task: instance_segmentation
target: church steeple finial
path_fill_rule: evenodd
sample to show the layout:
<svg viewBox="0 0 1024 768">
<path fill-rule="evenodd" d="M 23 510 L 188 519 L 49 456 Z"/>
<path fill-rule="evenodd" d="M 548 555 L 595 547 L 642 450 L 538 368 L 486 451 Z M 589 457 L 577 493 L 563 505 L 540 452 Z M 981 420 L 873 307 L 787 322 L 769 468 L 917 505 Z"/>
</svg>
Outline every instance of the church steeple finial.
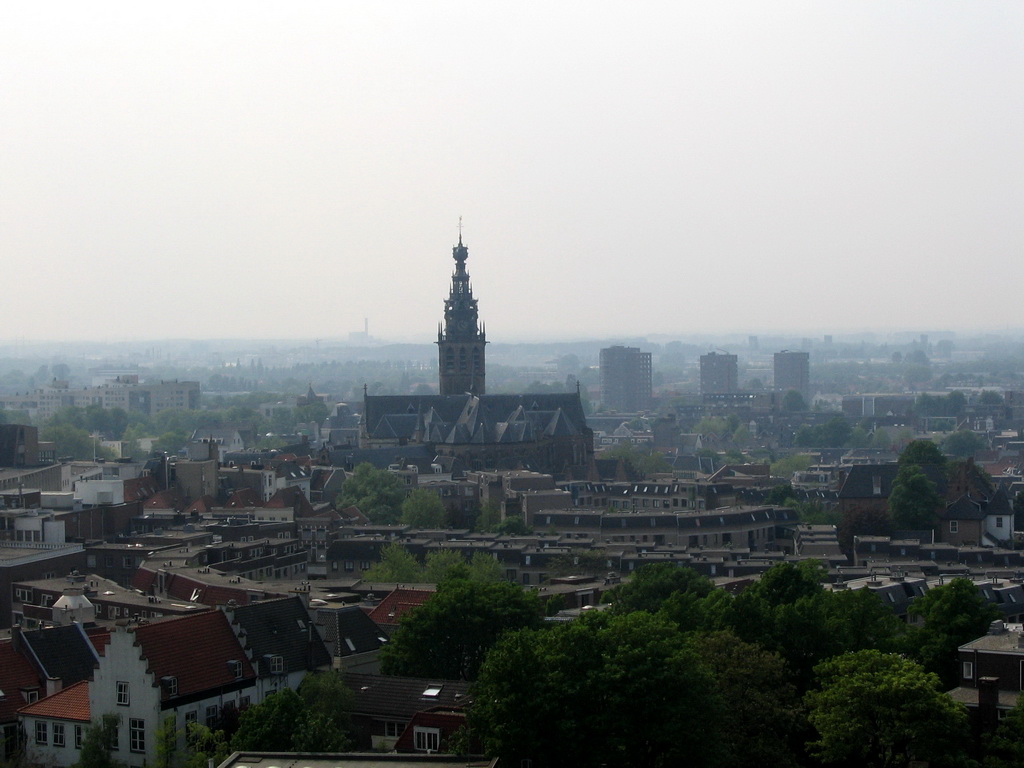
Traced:
<svg viewBox="0 0 1024 768">
<path fill-rule="evenodd" d="M 458 223 L 459 241 L 459 246 L 462 246 L 462 217 L 460 214 Z"/>
</svg>

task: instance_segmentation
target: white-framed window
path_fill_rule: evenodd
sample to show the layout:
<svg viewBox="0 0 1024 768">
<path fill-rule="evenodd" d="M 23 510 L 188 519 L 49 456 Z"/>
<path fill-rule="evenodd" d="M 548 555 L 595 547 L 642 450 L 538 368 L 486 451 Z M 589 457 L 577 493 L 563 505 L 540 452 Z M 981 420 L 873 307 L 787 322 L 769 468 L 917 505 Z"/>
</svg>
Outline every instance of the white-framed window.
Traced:
<svg viewBox="0 0 1024 768">
<path fill-rule="evenodd" d="M 178 682 L 176 676 L 168 676 L 163 678 L 163 681 L 165 685 L 167 694 L 169 697 L 178 696 Z"/>
<path fill-rule="evenodd" d="M 128 749 L 134 752 L 145 752 L 145 721 L 140 718 L 130 718 L 128 721 Z"/>
<path fill-rule="evenodd" d="M 972 680 L 974 676 L 974 667 L 973 662 L 966 661 L 962 663 L 962 675 L 965 680 Z"/>
<path fill-rule="evenodd" d="M 206 707 L 205 720 L 205 725 L 211 728 L 215 727 L 219 718 L 219 710 L 217 705 L 211 705 Z"/>
<path fill-rule="evenodd" d="M 270 670 L 272 674 L 284 674 L 284 660 L 282 656 L 278 655 L 274 655 L 270 657 Z"/>
<path fill-rule="evenodd" d="M 385 721 L 384 726 L 385 736 L 391 738 L 398 738 L 404 729 L 404 723 L 397 721 Z"/>
<path fill-rule="evenodd" d="M 36 720 L 35 723 L 35 744 L 48 744 L 48 722 Z"/>
<path fill-rule="evenodd" d="M 429 728 L 416 726 L 414 729 L 414 748 L 419 751 L 436 752 L 439 750 L 440 732 L 439 728 Z"/>
<path fill-rule="evenodd" d="M 241 660 L 232 660 L 228 662 L 230 672 L 235 679 L 240 679 L 243 674 L 243 666 Z"/>
<path fill-rule="evenodd" d="M 74 745 L 75 749 L 81 749 L 83 740 L 84 733 L 84 729 L 82 725 L 76 724 L 74 727 Z"/>
<path fill-rule="evenodd" d="M 54 723 L 52 731 L 52 744 L 56 747 L 65 747 L 65 725 L 62 723 Z"/>
<path fill-rule="evenodd" d="M 959 525 L 958 521 L 952 519 L 949 523 L 949 533 L 958 533 L 958 529 Z"/>
<path fill-rule="evenodd" d="M 128 682 L 124 681 L 116 681 L 116 704 L 120 706 L 130 706 L 130 686 Z"/>
<path fill-rule="evenodd" d="M 1004 523 L 1003 522 L 1003 517 L 997 516 L 995 519 L 995 527 L 998 528 L 1002 528 Z"/>
</svg>

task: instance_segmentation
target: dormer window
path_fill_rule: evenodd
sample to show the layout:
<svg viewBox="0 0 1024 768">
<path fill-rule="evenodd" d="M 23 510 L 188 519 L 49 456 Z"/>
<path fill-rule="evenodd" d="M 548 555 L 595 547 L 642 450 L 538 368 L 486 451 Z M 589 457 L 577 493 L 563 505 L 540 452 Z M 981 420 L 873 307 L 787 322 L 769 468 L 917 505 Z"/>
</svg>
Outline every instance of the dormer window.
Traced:
<svg viewBox="0 0 1024 768">
<path fill-rule="evenodd" d="M 266 655 L 264 658 L 268 665 L 271 674 L 283 674 L 285 670 L 283 656 L 279 655 Z"/>
<path fill-rule="evenodd" d="M 242 678 L 243 674 L 243 666 L 241 660 L 230 660 L 228 663 L 228 667 L 230 672 L 236 680 Z"/>
<path fill-rule="evenodd" d="M 176 676 L 166 676 L 161 679 L 168 697 L 178 696 L 178 682 Z"/>
</svg>

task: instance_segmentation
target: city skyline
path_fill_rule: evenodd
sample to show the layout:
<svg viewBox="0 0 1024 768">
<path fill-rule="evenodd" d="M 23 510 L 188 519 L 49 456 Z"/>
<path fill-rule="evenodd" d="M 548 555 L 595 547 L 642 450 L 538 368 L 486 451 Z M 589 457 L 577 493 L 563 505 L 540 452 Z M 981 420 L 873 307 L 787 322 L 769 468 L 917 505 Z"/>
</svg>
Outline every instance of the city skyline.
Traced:
<svg viewBox="0 0 1024 768">
<path fill-rule="evenodd" d="M 0 247 L 9 289 L 3 340 L 341 338 L 359 330 L 389 341 L 429 342 L 441 320 L 460 215 L 481 320 L 497 343 L 559 339 L 742 334 L 806 336 L 892 330 L 1018 331 L 1024 327 L 1015 309 L 1022 243 L 1024 49 L 1018 43 L 1024 8 L 1015 4 L 908 3 L 657 4 L 640 10 L 601 2 L 586 9 L 450 3 L 384 7 L 224 3 L 8 8 L 0 48 L 0 94 L 8 108 L 0 131 L 9 150 L 0 161 Z"/>
</svg>

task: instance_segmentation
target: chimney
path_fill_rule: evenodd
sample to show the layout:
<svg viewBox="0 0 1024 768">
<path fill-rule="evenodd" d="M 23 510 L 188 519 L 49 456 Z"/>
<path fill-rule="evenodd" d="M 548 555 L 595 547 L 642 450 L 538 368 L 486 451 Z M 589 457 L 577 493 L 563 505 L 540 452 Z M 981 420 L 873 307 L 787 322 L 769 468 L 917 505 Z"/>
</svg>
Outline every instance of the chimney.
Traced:
<svg viewBox="0 0 1024 768">
<path fill-rule="evenodd" d="M 999 677 L 979 677 L 978 682 L 978 716 L 979 724 L 983 732 L 993 732 L 998 724 L 998 712 L 997 707 L 999 695 Z"/>
</svg>

